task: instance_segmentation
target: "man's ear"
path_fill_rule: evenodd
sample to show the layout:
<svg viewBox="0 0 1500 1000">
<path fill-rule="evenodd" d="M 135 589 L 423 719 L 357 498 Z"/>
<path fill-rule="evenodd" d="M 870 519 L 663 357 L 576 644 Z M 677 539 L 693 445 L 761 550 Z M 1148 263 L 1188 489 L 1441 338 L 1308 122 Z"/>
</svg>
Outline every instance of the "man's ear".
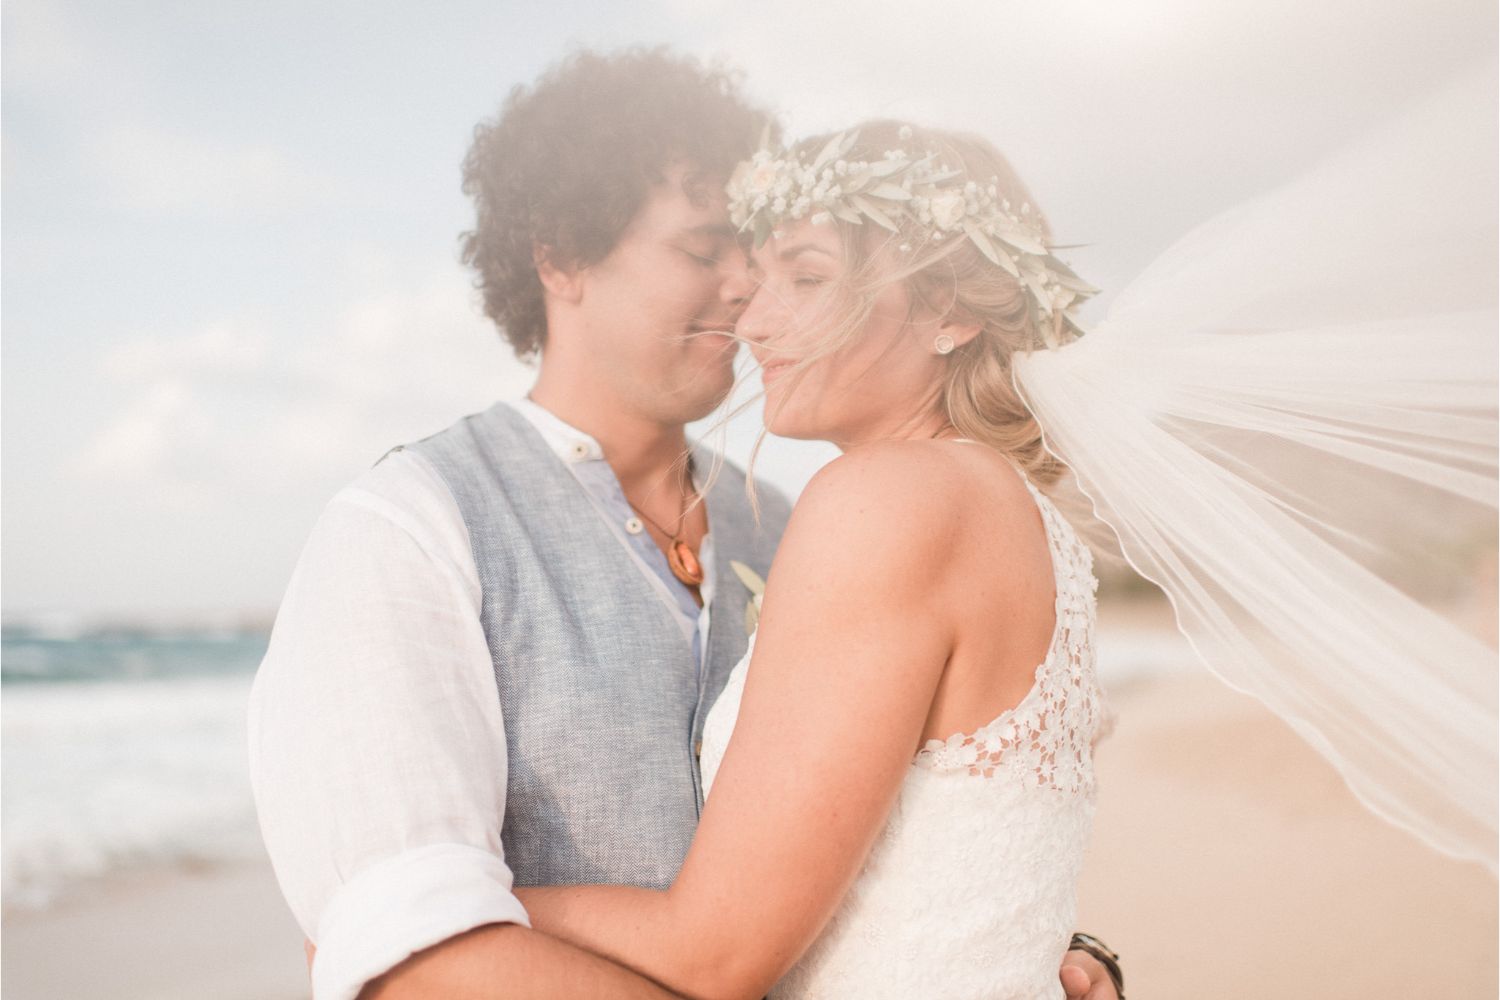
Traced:
<svg viewBox="0 0 1500 1000">
<path fill-rule="evenodd" d="M 537 273 L 546 293 L 551 297 L 576 304 L 581 298 L 582 292 L 582 270 L 575 265 L 561 266 L 554 262 L 554 256 L 552 248 L 539 244 L 533 244 L 533 260 Z"/>
</svg>

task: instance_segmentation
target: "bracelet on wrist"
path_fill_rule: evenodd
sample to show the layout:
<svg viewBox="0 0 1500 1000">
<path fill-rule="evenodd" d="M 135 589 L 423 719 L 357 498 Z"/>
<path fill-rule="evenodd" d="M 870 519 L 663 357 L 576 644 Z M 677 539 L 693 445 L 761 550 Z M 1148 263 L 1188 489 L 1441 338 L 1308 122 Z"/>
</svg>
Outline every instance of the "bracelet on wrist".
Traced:
<svg viewBox="0 0 1500 1000">
<path fill-rule="evenodd" d="M 1090 954 L 1104 966 L 1115 988 L 1119 1000 L 1125 1000 L 1123 974 L 1119 962 L 1120 956 L 1096 937 L 1082 932 L 1075 932 L 1070 942 L 1069 950 L 1079 950 Z"/>
</svg>

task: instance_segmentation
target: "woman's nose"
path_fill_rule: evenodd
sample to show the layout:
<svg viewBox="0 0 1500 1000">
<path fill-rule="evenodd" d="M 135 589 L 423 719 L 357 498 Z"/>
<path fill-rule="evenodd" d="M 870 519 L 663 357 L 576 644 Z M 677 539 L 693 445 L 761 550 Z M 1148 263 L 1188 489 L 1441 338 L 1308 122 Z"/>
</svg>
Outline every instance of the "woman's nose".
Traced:
<svg viewBox="0 0 1500 1000">
<path fill-rule="evenodd" d="M 741 338 L 755 344 L 764 344 L 770 340 L 776 332 L 778 322 L 776 317 L 777 309 L 775 298 L 764 285 L 759 285 L 754 290 L 736 324 L 736 334 Z"/>
</svg>

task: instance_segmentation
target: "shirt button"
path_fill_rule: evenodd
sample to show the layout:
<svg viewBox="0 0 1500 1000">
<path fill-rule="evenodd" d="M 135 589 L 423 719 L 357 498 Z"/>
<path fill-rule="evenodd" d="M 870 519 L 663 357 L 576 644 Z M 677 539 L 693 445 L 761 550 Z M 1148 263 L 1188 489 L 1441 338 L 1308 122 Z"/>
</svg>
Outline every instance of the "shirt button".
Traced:
<svg viewBox="0 0 1500 1000">
<path fill-rule="evenodd" d="M 624 525 L 626 531 L 632 535 L 639 535 L 644 529 L 644 525 L 640 519 L 633 517 L 627 520 Z"/>
<path fill-rule="evenodd" d="M 583 442 L 576 442 L 571 445 L 570 451 L 572 456 L 575 460 L 579 460 L 587 458 L 589 454 L 589 448 L 587 444 Z"/>
</svg>

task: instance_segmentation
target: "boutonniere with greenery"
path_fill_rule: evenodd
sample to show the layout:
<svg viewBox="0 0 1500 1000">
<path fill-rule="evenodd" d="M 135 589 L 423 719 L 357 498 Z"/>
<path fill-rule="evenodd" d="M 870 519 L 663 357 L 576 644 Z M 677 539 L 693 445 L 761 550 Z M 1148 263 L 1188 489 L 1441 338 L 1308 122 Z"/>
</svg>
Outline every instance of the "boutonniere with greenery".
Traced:
<svg viewBox="0 0 1500 1000">
<path fill-rule="evenodd" d="M 747 635 L 753 633 L 757 625 L 766 582 L 749 566 L 736 560 L 731 560 L 730 564 L 732 569 L 751 595 L 745 609 L 745 626 Z"/>
</svg>

